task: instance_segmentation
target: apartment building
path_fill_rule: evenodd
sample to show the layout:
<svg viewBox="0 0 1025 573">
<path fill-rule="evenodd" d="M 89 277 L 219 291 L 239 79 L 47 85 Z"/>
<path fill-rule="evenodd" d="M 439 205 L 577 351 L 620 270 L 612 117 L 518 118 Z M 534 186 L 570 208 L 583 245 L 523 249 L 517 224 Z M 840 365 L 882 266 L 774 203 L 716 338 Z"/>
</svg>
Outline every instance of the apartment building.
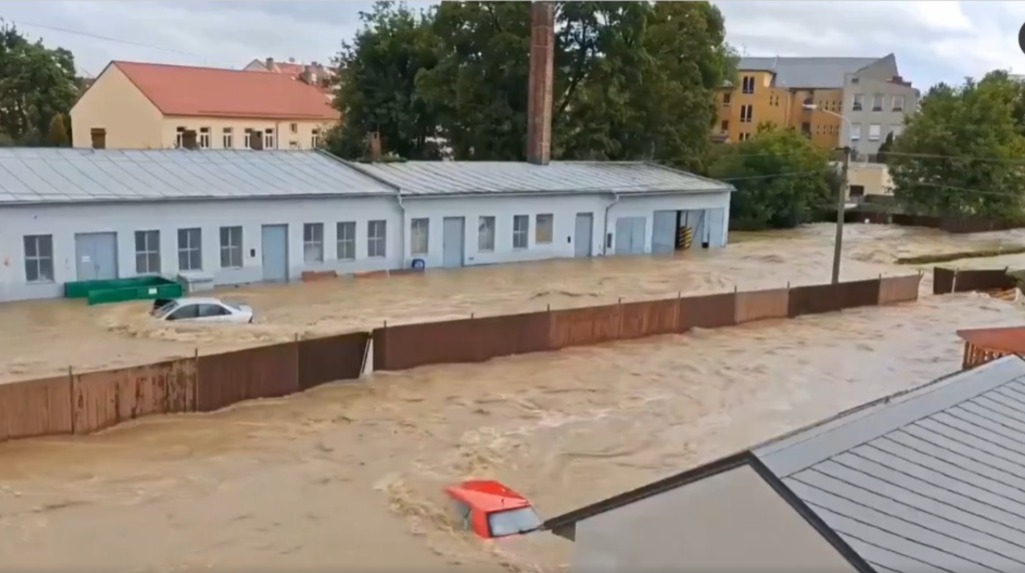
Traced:
<svg viewBox="0 0 1025 573">
<path fill-rule="evenodd" d="M 890 54 L 881 58 L 834 57 L 756 57 L 740 58 L 737 81 L 721 90 L 717 98 L 719 117 L 718 134 L 728 142 L 744 141 L 752 137 L 762 123 L 798 129 L 820 147 L 830 149 L 841 146 L 848 141 L 862 153 L 875 153 L 890 130 L 898 134 L 902 130 L 904 114 L 917 108 L 918 92 L 900 77 L 894 56 Z M 877 95 L 884 104 L 876 106 Z"/>
<path fill-rule="evenodd" d="M 340 117 L 320 87 L 284 74 L 134 62 L 114 61 L 108 65 L 70 111 L 74 147 L 117 149 L 163 149 L 185 147 L 205 149 L 260 149 L 293 150 L 314 149 Z"/>
</svg>

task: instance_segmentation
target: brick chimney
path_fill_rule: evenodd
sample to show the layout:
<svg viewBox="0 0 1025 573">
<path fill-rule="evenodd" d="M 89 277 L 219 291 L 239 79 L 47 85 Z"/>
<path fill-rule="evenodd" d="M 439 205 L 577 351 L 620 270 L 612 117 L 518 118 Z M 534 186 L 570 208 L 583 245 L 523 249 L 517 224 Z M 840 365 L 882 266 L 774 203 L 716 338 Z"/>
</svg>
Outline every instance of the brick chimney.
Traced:
<svg viewBox="0 0 1025 573">
<path fill-rule="evenodd" d="M 316 64 L 305 65 L 303 71 L 301 75 L 301 79 L 306 83 L 310 85 L 314 86 L 318 85 L 318 76 Z"/>
<path fill-rule="evenodd" d="M 554 3 L 545 1 L 531 3 L 531 35 L 528 107 L 527 158 L 528 162 L 539 165 L 546 165 L 550 162 L 551 146 L 551 132 L 553 97 L 554 39 Z"/>
<path fill-rule="evenodd" d="M 275 71 L 275 62 L 273 57 L 267 57 L 265 61 L 265 67 L 266 67 L 268 71 Z"/>
<path fill-rule="evenodd" d="M 370 160 L 376 162 L 381 160 L 382 156 L 382 144 L 380 136 L 380 133 L 375 131 L 368 134 L 369 144 Z"/>
</svg>

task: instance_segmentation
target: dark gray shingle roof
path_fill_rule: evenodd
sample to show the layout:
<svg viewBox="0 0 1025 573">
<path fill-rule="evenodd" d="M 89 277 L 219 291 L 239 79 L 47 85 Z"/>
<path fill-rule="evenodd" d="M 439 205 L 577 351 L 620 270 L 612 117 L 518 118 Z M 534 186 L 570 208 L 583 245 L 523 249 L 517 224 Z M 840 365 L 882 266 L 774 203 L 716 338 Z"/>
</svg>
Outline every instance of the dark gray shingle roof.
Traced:
<svg viewBox="0 0 1025 573">
<path fill-rule="evenodd" d="M 733 190 L 729 184 L 653 164 L 632 162 L 554 161 L 544 167 L 524 162 L 456 161 L 411 161 L 390 163 L 352 164 L 357 168 L 400 189 L 403 194 L 422 195 L 500 193 L 574 193 L 587 192 L 646 193 L 701 193 Z"/>
<path fill-rule="evenodd" d="M 1015 572 L 1025 570 L 1025 361 L 1011 356 L 930 384 L 754 449 L 755 455 L 878 572 L 913 573 L 924 571 L 972 572 L 979 571 Z"/>
<path fill-rule="evenodd" d="M 844 74 L 853 73 L 880 60 L 882 58 L 834 57 L 745 57 L 740 59 L 738 66 L 739 71 L 774 71 L 776 75 L 775 86 L 783 88 L 841 88 L 844 84 Z"/>
<path fill-rule="evenodd" d="M 154 201 L 176 199 L 233 199 L 259 197 L 319 196 L 323 195 L 396 194 L 395 189 L 361 173 L 324 154 L 313 152 L 286 151 L 180 150 L 113 150 L 30 148 L 0 148 L 0 204 L 73 203 L 100 201 Z"/>
</svg>

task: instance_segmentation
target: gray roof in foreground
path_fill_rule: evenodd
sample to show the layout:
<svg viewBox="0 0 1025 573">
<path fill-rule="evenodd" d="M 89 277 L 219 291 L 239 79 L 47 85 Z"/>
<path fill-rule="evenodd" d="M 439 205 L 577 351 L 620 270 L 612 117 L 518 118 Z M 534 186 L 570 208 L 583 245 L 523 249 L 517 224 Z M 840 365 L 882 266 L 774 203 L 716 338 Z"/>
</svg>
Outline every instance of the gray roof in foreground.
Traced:
<svg viewBox="0 0 1025 573">
<path fill-rule="evenodd" d="M 52 148 L 0 148 L 0 204 L 76 203 L 98 201 L 148 201 L 198 199 L 241 199 L 245 198 L 338 195 L 394 195 L 396 190 L 355 170 L 328 155 L 311 151 L 155 150 L 107 150 Z"/>
<path fill-rule="evenodd" d="M 411 161 L 390 163 L 352 164 L 357 168 L 397 187 L 406 195 L 482 194 L 495 193 L 577 193 L 592 192 L 632 194 L 663 193 L 700 193 L 732 191 L 733 187 L 729 184 L 654 164 L 639 162 L 555 161 L 543 166 L 523 162 L 457 161 Z"/>
<path fill-rule="evenodd" d="M 754 449 L 753 453 L 832 529 L 879 572 L 917 573 L 923 571 L 971 572 L 980 571 L 1016 572 L 1025 570 L 1025 360 L 1011 356 L 887 399 Z"/>
<path fill-rule="evenodd" d="M 776 75 L 775 87 L 788 88 L 841 88 L 844 84 L 844 74 L 853 73 L 880 60 L 882 58 L 836 57 L 744 57 L 739 60 L 738 71 L 774 71 Z"/>
</svg>

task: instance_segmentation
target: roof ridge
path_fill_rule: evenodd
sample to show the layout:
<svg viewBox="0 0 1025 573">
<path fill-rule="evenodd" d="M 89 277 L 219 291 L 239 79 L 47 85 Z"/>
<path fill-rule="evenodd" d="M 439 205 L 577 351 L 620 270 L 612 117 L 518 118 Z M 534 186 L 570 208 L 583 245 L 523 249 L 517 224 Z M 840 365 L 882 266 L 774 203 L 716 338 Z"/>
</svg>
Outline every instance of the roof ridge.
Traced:
<svg viewBox="0 0 1025 573">
<path fill-rule="evenodd" d="M 142 66 L 191 69 L 198 70 L 208 70 L 224 72 L 244 73 L 248 74 L 257 73 L 262 73 L 243 69 L 226 68 L 211 66 L 200 66 L 180 64 L 176 64 L 157 62 L 148 62 L 129 60 L 111 60 L 111 63 L 117 65 L 124 64 Z M 277 77 L 282 77 L 278 73 Z"/>
</svg>

